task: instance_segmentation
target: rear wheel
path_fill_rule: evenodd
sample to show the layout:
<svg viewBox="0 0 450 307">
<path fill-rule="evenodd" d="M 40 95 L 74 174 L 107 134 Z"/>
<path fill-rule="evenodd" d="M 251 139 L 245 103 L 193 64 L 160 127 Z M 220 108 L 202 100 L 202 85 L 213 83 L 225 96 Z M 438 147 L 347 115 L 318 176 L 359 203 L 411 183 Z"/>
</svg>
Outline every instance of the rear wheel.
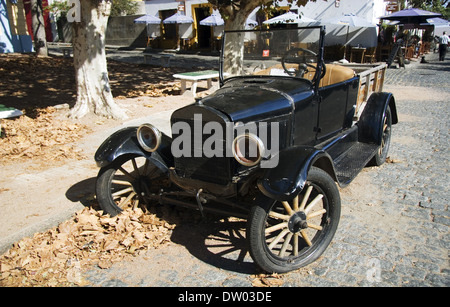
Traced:
<svg viewBox="0 0 450 307">
<path fill-rule="evenodd" d="M 96 197 L 100 206 L 104 211 L 112 216 L 116 215 L 128 207 L 136 207 L 145 200 L 141 195 L 150 192 L 148 191 L 157 193 L 162 186 L 165 176 L 158 168 L 147 159 L 142 157 L 128 155 L 130 156 L 120 157 L 104 168 L 101 169 L 97 178 L 96 187 Z"/>
<path fill-rule="evenodd" d="M 381 144 L 379 148 L 371 162 L 370 165 L 380 166 L 385 162 L 388 155 L 390 144 L 391 137 L 392 121 L 391 108 L 388 106 L 383 117 L 382 124 L 382 137 Z"/>
<path fill-rule="evenodd" d="M 334 181 L 327 173 L 320 169 L 312 167 L 309 173 L 307 182 L 302 192 L 292 202 L 279 202 L 260 195 L 257 205 L 253 207 L 248 220 L 247 235 L 250 245 L 250 253 L 254 261 L 264 270 L 268 272 L 285 273 L 302 267 L 316 260 L 323 253 L 330 243 L 336 231 L 340 216 L 340 198 L 338 189 Z"/>
</svg>

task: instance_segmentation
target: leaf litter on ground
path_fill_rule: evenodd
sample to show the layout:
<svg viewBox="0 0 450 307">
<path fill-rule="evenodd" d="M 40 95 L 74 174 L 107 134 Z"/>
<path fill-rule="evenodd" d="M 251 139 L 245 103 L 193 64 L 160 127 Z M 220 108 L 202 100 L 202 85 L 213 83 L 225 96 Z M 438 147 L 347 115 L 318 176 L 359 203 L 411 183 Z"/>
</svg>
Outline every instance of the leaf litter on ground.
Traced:
<svg viewBox="0 0 450 307">
<path fill-rule="evenodd" d="M 145 212 L 140 208 L 128 208 L 119 215 L 112 217 L 90 207 L 86 207 L 76 213 L 73 218 L 43 233 L 37 233 L 31 238 L 25 238 L 14 244 L 10 250 L 0 256 L 0 286 L 81 286 L 89 284 L 82 276 L 83 270 L 95 265 L 103 269 L 111 267 L 114 263 L 137 255 L 150 249 L 157 248 L 170 241 L 170 235 L 175 225 L 168 222 L 149 212 Z"/>
<path fill-rule="evenodd" d="M 38 159 L 46 161 L 62 161 L 68 159 L 72 159 L 81 160 L 86 158 L 82 151 L 76 147 L 76 141 L 82 138 L 85 134 L 89 132 L 89 128 L 85 125 L 55 118 L 56 109 L 52 107 L 37 110 L 38 115 L 35 119 L 25 115 L 12 119 L 2 119 L 2 128 L 4 131 L 0 140 L 0 164 L 19 163 L 29 159 Z"/>
</svg>

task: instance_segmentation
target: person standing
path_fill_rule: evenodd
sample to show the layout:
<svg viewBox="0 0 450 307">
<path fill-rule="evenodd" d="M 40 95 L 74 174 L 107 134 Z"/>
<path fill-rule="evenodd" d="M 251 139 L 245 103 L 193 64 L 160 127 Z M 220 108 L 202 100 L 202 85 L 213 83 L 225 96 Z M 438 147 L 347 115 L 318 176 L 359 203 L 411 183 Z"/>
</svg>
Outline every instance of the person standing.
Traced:
<svg viewBox="0 0 450 307">
<path fill-rule="evenodd" d="M 447 32 L 443 32 L 443 34 L 439 39 L 439 61 L 444 61 L 447 52 L 447 48 L 449 43 L 449 36 L 445 33 Z"/>
</svg>

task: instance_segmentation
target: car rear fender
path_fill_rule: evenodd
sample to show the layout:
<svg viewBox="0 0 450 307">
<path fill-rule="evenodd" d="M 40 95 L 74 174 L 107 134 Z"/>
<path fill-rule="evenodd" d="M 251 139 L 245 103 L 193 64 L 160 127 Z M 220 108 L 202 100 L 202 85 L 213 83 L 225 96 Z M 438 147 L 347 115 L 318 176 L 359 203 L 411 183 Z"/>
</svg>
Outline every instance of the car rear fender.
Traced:
<svg viewBox="0 0 450 307">
<path fill-rule="evenodd" d="M 359 141 L 369 143 L 381 144 L 383 129 L 382 125 L 383 117 L 388 106 L 391 108 L 392 124 L 398 124 L 398 119 L 395 101 L 393 93 L 379 92 L 372 94 L 368 100 L 365 108 L 358 123 L 359 129 Z"/>
<path fill-rule="evenodd" d="M 307 178 L 309 170 L 312 166 L 316 166 L 326 171 L 336 181 L 335 172 L 331 157 L 324 151 L 312 147 L 296 146 L 284 150 L 279 153 L 278 164 L 275 168 L 266 169 L 262 177 L 258 182 L 258 186 L 261 192 L 268 197 L 280 201 L 289 201 L 295 198 L 304 188 Z"/>
<path fill-rule="evenodd" d="M 108 165 L 118 158 L 125 155 L 130 155 L 143 156 L 150 160 L 159 168 L 164 172 L 168 172 L 169 167 L 173 166 L 173 157 L 171 153 L 171 147 L 172 139 L 163 133 L 162 134 L 161 144 L 157 150 L 151 153 L 144 150 L 142 148 L 139 144 L 136 134 L 138 127 L 127 127 L 114 133 L 105 140 L 96 151 L 95 156 L 95 160 L 98 166 L 102 168 Z"/>
</svg>

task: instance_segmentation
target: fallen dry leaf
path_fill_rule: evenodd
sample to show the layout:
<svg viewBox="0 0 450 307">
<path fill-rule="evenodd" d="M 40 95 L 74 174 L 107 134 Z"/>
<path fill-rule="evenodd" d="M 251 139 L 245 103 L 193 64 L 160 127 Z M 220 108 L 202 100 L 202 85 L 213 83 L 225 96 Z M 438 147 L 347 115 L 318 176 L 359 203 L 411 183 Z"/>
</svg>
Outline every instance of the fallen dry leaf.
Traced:
<svg viewBox="0 0 450 307">
<path fill-rule="evenodd" d="M 86 158 L 76 146 L 76 142 L 88 133 L 89 129 L 84 125 L 72 123 L 66 120 L 59 120 L 54 117 L 56 109 L 53 107 L 37 110 L 38 114 L 37 118 L 32 118 L 26 115 L 11 119 L 2 119 L 2 126 L 4 130 L 0 139 L 0 164 L 19 163 L 31 158 L 35 160 L 40 160 L 44 163 L 47 161 L 59 161 L 69 159 L 74 159 L 78 160 Z"/>
<path fill-rule="evenodd" d="M 14 244 L 12 248 L 0 257 L 0 286 L 58 286 L 85 285 L 86 281 L 82 279 L 82 271 L 90 266 L 95 265 L 103 269 L 109 268 L 116 262 L 149 249 L 156 248 L 169 241 L 170 231 L 174 226 L 162 220 L 153 214 L 146 213 L 139 208 L 124 210 L 121 214 L 114 217 L 105 216 L 100 212 L 90 208 L 85 208 L 75 214 L 73 218 L 43 233 L 37 233 L 31 238 L 25 238 Z"/>
<path fill-rule="evenodd" d="M 386 159 L 386 163 L 399 163 L 402 161 L 395 159 L 390 158 L 392 157 L 387 157 Z"/>
<path fill-rule="evenodd" d="M 283 279 L 277 274 L 268 275 L 266 274 L 261 274 L 259 275 L 253 276 L 252 285 L 254 287 L 279 287 L 283 285 L 284 283 Z"/>
</svg>

